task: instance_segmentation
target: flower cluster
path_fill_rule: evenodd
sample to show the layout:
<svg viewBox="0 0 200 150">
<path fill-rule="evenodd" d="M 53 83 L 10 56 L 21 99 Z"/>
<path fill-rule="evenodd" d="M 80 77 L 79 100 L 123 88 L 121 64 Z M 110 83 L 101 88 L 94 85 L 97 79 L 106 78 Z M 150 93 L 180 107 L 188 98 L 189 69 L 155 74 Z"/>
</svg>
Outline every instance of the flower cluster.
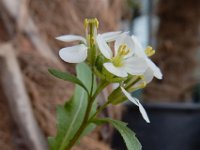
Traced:
<svg viewBox="0 0 200 150">
<path fill-rule="evenodd" d="M 110 83 L 116 83 L 117 87 L 111 94 L 111 98 L 114 99 L 108 100 L 112 103 L 118 103 L 123 101 L 125 97 L 138 106 L 141 113 L 146 122 L 150 122 L 147 114 L 145 110 L 138 99 L 134 97 L 132 97 L 130 93 L 134 91 L 145 87 L 148 83 L 152 81 L 153 77 L 155 77 L 158 79 L 162 79 L 162 74 L 159 68 L 153 62 L 149 57 L 153 55 L 156 51 L 151 47 L 143 48 L 137 38 L 133 35 L 130 36 L 128 32 L 123 32 L 119 31 L 115 32 L 111 32 L 100 34 L 97 33 L 98 23 L 97 19 L 86 19 L 84 23 L 85 26 L 86 36 L 84 37 L 76 35 L 65 35 L 57 37 L 57 39 L 66 42 L 78 41 L 81 43 L 74 46 L 63 48 L 59 51 L 59 55 L 64 62 L 73 63 L 80 63 L 86 61 L 92 69 L 99 78 L 106 81 Z M 114 98 L 118 93 L 121 93 L 121 96 Z"/>
</svg>

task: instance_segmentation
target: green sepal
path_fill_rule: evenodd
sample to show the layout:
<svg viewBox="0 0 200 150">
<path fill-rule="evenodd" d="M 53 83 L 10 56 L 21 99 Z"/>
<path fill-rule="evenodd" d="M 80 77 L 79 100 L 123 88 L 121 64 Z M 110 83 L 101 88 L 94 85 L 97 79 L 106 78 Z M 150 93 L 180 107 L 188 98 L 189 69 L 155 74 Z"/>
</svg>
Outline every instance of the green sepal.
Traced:
<svg viewBox="0 0 200 150">
<path fill-rule="evenodd" d="M 127 97 L 125 97 L 120 87 L 116 88 L 108 97 L 108 100 L 111 104 L 116 105 L 123 102 L 127 100 Z"/>
<path fill-rule="evenodd" d="M 98 55 L 96 60 L 95 65 L 96 69 L 100 72 L 102 72 L 103 66 L 104 61 L 105 63 L 105 57 L 101 56 L 103 55 Z"/>
</svg>

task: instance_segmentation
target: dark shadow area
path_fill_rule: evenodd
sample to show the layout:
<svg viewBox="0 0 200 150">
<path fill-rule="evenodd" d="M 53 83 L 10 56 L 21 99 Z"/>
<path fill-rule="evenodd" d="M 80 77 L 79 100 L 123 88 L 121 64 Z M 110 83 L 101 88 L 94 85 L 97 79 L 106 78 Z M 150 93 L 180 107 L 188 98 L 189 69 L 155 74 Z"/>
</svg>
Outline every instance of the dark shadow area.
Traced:
<svg viewBox="0 0 200 150">
<path fill-rule="evenodd" d="M 149 124 L 145 123 L 137 107 L 131 106 L 127 106 L 127 109 L 123 116 L 123 121 L 128 122 L 128 126 L 135 132 L 137 137 L 143 146 L 143 150 L 199 150 L 200 148 L 200 105 L 194 104 L 185 105 L 183 104 L 161 104 L 159 105 L 146 105 L 145 107 L 148 113 L 151 123 Z M 116 132 L 115 132 L 112 145 L 117 150 L 125 150 L 126 147 L 120 135 Z"/>
</svg>

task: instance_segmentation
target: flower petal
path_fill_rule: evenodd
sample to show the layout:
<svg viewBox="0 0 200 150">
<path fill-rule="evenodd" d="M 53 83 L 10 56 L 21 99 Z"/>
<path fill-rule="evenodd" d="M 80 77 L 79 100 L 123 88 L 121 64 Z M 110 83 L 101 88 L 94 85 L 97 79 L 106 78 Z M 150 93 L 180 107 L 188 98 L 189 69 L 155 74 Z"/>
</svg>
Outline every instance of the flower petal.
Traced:
<svg viewBox="0 0 200 150">
<path fill-rule="evenodd" d="M 129 94 L 122 86 L 121 89 L 125 96 L 132 102 L 136 105 L 139 106 L 138 101 L 135 100 L 137 99 L 135 99 L 130 95 L 132 94 Z"/>
<path fill-rule="evenodd" d="M 135 75 L 142 75 L 145 71 L 147 68 L 148 67 L 146 62 L 145 59 L 133 56 L 134 57 L 131 57 L 127 58 L 124 62 L 124 67 L 126 71 L 130 74 Z"/>
<path fill-rule="evenodd" d="M 125 96 L 132 102 L 139 107 L 140 112 L 142 115 L 142 116 L 147 123 L 150 123 L 150 121 L 146 112 L 144 108 L 141 104 L 139 100 L 136 98 L 132 97 L 130 93 L 128 93 L 122 86 L 121 89 Z"/>
<path fill-rule="evenodd" d="M 68 42 L 77 41 L 82 41 L 85 45 L 86 43 L 86 39 L 84 37 L 76 35 L 65 35 L 57 37 L 56 38 L 56 39 L 64 42 Z"/>
<path fill-rule="evenodd" d="M 87 47 L 83 44 L 79 44 L 81 45 L 71 46 L 73 47 L 68 47 L 64 48 L 59 51 L 59 55 L 61 58 L 63 60 L 70 63 L 79 63 L 84 61 L 87 57 Z"/>
<path fill-rule="evenodd" d="M 134 45 L 135 54 L 140 57 L 146 58 L 147 57 L 143 48 L 141 44 L 137 38 L 136 36 L 132 35 L 131 37 L 133 41 Z"/>
<path fill-rule="evenodd" d="M 118 52 L 119 46 L 123 44 L 127 45 L 130 50 L 130 52 L 124 57 L 127 58 L 133 55 L 134 51 L 134 44 L 132 39 L 128 34 L 127 32 L 126 32 L 122 34 L 116 39 L 115 44 L 115 56 L 116 56 Z"/>
<path fill-rule="evenodd" d="M 145 71 L 143 75 L 144 75 L 144 79 L 146 83 L 148 83 L 152 81 L 154 76 L 154 74 L 152 70 L 148 67 L 146 71 Z"/>
<path fill-rule="evenodd" d="M 148 65 L 153 72 L 154 76 L 158 79 L 162 79 L 162 74 L 160 70 L 155 64 L 156 63 L 152 62 L 149 58 L 147 59 L 146 60 Z"/>
<path fill-rule="evenodd" d="M 116 31 L 114 32 L 109 32 L 101 34 L 105 41 L 107 42 L 111 42 L 117 39 L 122 32 L 120 31 Z"/>
<path fill-rule="evenodd" d="M 103 64 L 104 66 L 107 70 L 108 71 L 113 74 L 119 77 L 127 77 L 128 75 L 126 71 L 125 72 L 124 68 L 120 67 L 115 67 L 112 63 L 108 62 L 109 63 L 105 63 Z"/>
<path fill-rule="evenodd" d="M 96 38 L 96 39 L 99 49 L 104 56 L 109 59 L 113 58 L 112 57 L 112 50 L 111 49 L 103 38 L 102 35 L 98 34 Z"/>
<path fill-rule="evenodd" d="M 139 104 L 139 108 L 140 112 L 141 113 L 144 120 L 148 123 L 150 123 L 150 121 L 145 109 L 144 108 L 141 103 L 140 103 L 138 99 L 137 100 Z M 135 99 L 136 99 L 136 98 L 135 97 Z"/>
</svg>

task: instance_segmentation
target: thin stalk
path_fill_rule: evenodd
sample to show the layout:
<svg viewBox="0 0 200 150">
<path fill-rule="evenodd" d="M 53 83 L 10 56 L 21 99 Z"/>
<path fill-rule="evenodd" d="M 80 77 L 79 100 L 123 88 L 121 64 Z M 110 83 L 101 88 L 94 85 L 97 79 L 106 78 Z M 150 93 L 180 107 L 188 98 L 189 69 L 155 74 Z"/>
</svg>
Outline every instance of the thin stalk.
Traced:
<svg viewBox="0 0 200 150">
<path fill-rule="evenodd" d="M 108 101 L 102 105 L 96 112 L 94 115 L 93 114 L 89 121 L 90 122 L 100 113 L 111 103 Z"/>
<path fill-rule="evenodd" d="M 92 106 L 93 99 L 92 101 L 91 97 L 88 97 L 88 100 L 89 102 L 87 107 L 85 116 L 83 120 L 82 124 L 76 133 L 74 137 L 70 142 L 67 148 L 66 149 L 66 150 L 70 150 L 72 147 L 77 141 L 81 135 L 88 123 L 87 124 L 89 116 Z"/>
<path fill-rule="evenodd" d="M 94 73 L 93 69 L 94 70 L 92 66 L 92 80 L 90 92 L 90 97 L 92 97 L 94 84 L 94 74 L 93 71 Z"/>
<path fill-rule="evenodd" d="M 87 126 L 89 122 L 88 119 L 89 121 L 89 116 L 91 111 L 92 105 L 97 96 L 108 84 L 108 83 L 104 81 L 102 82 L 101 82 L 94 94 L 92 97 L 92 94 L 93 88 L 91 88 L 92 90 L 89 97 L 88 98 L 88 105 L 87 107 L 85 116 L 82 123 L 80 127 L 73 138 L 70 142 L 67 148 L 66 149 L 66 150 L 70 150 L 72 147 L 77 141 L 83 132 L 84 130 Z M 92 83 L 93 85 L 93 80 Z"/>
<path fill-rule="evenodd" d="M 130 83 L 127 83 L 126 87 L 124 88 L 128 89 L 142 79 L 140 78 L 142 77 L 137 77 L 134 81 L 130 81 Z"/>
<path fill-rule="evenodd" d="M 95 98 L 96 98 L 99 93 L 109 84 L 107 81 L 102 81 L 95 92 L 92 97 Z"/>
</svg>

